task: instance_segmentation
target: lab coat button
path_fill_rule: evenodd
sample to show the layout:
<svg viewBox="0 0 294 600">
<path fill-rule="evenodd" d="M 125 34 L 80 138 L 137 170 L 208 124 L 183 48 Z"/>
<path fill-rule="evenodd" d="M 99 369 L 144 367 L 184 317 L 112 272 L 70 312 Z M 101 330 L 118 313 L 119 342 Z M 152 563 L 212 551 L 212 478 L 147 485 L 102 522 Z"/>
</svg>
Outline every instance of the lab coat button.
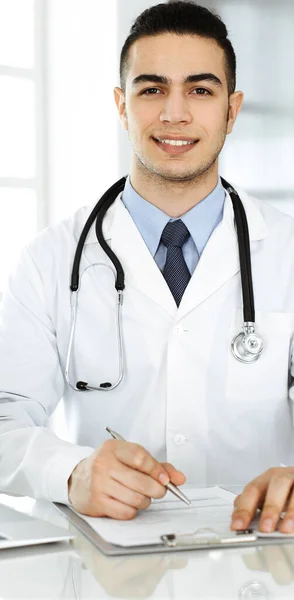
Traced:
<svg viewBox="0 0 294 600">
<path fill-rule="evenodd" d="M 184 443 L 186 441 L 186 437 L 182 434 L 176 434 L 173 439 L 173 440 L 176 445 L 180 445 Z"/>
</svg>

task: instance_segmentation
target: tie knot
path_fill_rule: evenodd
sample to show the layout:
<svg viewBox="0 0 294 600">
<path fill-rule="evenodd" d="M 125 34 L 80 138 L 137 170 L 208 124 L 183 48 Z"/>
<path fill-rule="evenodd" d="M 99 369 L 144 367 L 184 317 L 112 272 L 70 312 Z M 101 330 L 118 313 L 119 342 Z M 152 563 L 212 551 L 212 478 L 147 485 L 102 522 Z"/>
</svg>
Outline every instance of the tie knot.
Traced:
<svg viewBox="0 0 294 600">
<path fill-rule="evenodd" d="M 185 224 L 180 219 L 173 221 L 169 221 L 163 230 L 162 234 L 161 239 L 163 243 L 166 247 L 177 247 L 181 248 L 189 236 L 189 232 Z"/>
</svg>

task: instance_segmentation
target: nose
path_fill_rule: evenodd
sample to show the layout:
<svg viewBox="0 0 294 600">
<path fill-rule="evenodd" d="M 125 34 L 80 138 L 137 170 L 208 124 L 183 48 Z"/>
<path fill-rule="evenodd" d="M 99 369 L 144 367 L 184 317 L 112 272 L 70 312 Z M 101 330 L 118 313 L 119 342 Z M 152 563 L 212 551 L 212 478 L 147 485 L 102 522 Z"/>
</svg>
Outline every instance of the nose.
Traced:
<svg viewBox="0 0 294 600">
<path fill-rule="evenodd" d="M 172 124 L 181 123 L 187 123 L 191 122 L 192 118 L 191 112 L 190 112 L 187 99 L 183 95 L 181 92 L 175 92 L 169 94 L 166 98 L 160 116 L 160 122 L 168 122 Z"/>
</svg>

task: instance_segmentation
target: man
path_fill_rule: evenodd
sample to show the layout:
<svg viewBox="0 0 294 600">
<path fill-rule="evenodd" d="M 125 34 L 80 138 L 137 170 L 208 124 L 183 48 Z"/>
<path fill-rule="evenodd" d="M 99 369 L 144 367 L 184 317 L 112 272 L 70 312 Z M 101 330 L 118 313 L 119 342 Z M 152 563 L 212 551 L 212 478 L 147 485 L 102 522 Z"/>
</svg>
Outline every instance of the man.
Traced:
<svg viewBox="0 0 294 600">
<path fill-rule="evenodd" d="M 165 493 L 168 480 L 178 486 L 186 481 L 204 485 L 242 483 L 253 480 L 236 500 L 232 529 L 246 528 L 257 507 L 263 505 L 260 527 L 265 532 L 275 529 L 280 513 L 289 504 L 281 531 L 294 532 L 293 467 L 279 467 L 280 463 L 294 464 L 294 445 L 288 385 L 294 323 L 294 286 L 293 281 L 294 220 L 240 192 L 249 224 L 257 326 L 266 346 L 260 359 L 249 366 L 237 362 L 230 350 L 231 339 L 242 327 L 242 300 L 238 249 L 231 199 L 225 192 L 218 173 L 218 156 L 240 110 L 244 94 L 235 90 L 235 56 L 222 21 L 204 8 L 185 2 L 155 5 L 138 17 L 121 52 L 121 85 L 113 91 L 122 126 L 127 130 L 133 151 L 131 168 L 125 189 L 107 213 L 103 225 L 104 237 L 121 262 L 127 279 L 122 314 L 123 347 L 126 356 L 125 375 L 120 385 L 109 391 L 77 391 L 64 381 L 71 323 L 69 282 L 76 245 L 90 210 L 80 209 L 73 218 L 40 234 L 25 251 L 2 300 L 0 380 L 1 385 L 0 488 L 4 491 L 71 503 L 78 511 L 90 515 L 129 519 Z M 116 302 L 111 264 L 99 243 L 93 226 L 86 240 L 81 259 L 78 310 L 70 369 L 72 381 L 114 381 L 119 370 L 115 316 Z M 62 397 L 68 430 L 66 441 L 58 438 L 45 424 Z M 118 431 L 127 441 L 107 440 L 106 426 Z"/>
</svg>

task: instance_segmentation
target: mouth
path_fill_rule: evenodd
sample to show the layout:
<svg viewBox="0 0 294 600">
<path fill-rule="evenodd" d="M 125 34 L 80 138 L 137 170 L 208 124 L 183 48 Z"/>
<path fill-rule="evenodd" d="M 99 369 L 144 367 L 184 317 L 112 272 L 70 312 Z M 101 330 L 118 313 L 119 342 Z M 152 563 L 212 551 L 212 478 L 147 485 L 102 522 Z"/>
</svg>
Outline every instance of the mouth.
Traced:
<svg viewBox="0 0 294 600">
<path fill-rule="evenodd" d="M 159 139 L 152 137 L 153 140 L 160 149 L 164 152 L 168 154 L 175 155 L 186 153 L 192 150 L 199 140 L 190 141 L 182 140 L 183 141 L 177 140 L 168 140 L 160 141 Z"/>
</svg>

